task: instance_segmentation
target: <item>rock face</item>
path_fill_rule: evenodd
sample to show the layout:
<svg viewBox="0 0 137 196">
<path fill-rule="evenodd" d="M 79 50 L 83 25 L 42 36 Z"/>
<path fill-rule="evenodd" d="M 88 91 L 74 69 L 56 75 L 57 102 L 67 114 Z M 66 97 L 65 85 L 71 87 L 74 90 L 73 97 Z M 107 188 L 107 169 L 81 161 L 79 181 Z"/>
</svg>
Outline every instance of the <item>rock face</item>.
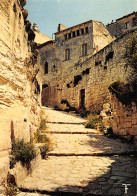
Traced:
<svg viewBox="0 0 137 196">
<path fill-rule="evenodd" d="M 30 135 L 32 131 L 36 129 L 39 124 L 40 98 L 40 85 L 38 71 L 37 59 L 35 56 L 35 64 L 33 60 L 34 56 L 31 52 L 31 48 L 28 39 L 28 35 L 25 30 L 24 19 L 21 6 L 25 5 L 26 1 L 21 0 L 19 5 L 19 1 L 15 0 L 0 0 L 0 19 L 1 23 L 0 30 L 0 69 L 0 164 L 0 188 L 5 182 L 9 166 L 9 154 L 11 146 L 11 139 L 16 138 L 23 139 L 26 141 L 30 141 Z M 1 194 L 1 187 L 0 192 Z"/>
<path fill-rule="evenodd" d="M 112 123 L 113 115 L 112 111 L 111 106 L 109 103 L 105 103 L 103 106 L 103 110 L 101 111 L 100 116 L 102 117 L 102 121 L 105 127 L 104 133 L 108 134 L 110 132 L 108 131 L 112 129 L 111 125 Z"/>
<path fill-rule="evenodd" d="M 26 0 L 20 0 L 20 3 L 23 8 L 26 4 Z"/>
</svg>

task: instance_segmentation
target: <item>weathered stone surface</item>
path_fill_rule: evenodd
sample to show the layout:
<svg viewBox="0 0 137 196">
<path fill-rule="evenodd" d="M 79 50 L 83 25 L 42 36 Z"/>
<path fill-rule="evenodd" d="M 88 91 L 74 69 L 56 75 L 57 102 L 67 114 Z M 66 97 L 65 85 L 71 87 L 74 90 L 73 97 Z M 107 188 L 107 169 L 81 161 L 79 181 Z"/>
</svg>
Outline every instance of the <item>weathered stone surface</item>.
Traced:
<svg viewBox="0 0 137 196">
<path fill-rule="evenodd" d="M 120 36 L 125 32 L 131 29 L 135 26 L 137 25 L 136 21 L 137 19 L 136 15 L 137 16 L 136 12 L 134 12 L 132 13 L 127 15 L 121 18 L 116 20 L 116 22 L 113 22 L 113 20 L 110 24 L 109 23 L 106 27 L 111 34 L 113 36 L 118 37 Z"/>
<path fill-rule="evenodd" d="M 23 8 L 26 4 L 26 0 L 20 0 L 20 3 Z"/>
<path fill-rule="evenodd" d="M 75 193 L 83 195 L 95 195 L 116 196 L 120 196 L 124 195 L 124 188 L 122 184 L 128 183 L 132 185 L 128 191 L 129 195 L 135 196 L 135 158 L 132 156 L 106 156 L 99 156 L 95 155 L 91 156 L 89 155 L 90 150 L 95 153 L 104 151 L 106 153 L 110 152 L 117 153 L 117 152 L 121 153 L 126 152 L 134 146 L 113 139 L 109 139 L 101 135 L 97 135 L 97 131 L 93 136 L 93 140 L 89 143 L 90 134 L 84 134 L 77 132 L 77 134 L 73 134 L 65 128 L 69 122 L 82 122 L 80 118 L 64 114 L 64 113 L 45 108 L 46 114 L 49 113 L 49 118 L 51 123 L 48 123 L 48 126 L 52 125 L 52 129 L 48 129 L 48 134 L 52 130 L 56 129 L 56 124 L 54 122 L 63 122 L 66 124 L 59 124 L 57 130 L 51 134 L 52 141 L 56 137 L 56 143 L 52 152 L 50 152 L 46 160 L 42 160 L 37 168 L 33 171 L 31 175 L 27 177 L 24 181 L 20 186 L 25 189 L 35 191 L 46 191 L 53 192 L 55 194 L 63 194 L 67 193 L 71 194 Z M 75 124 L 69 124 L 69 129 L 75 130 Z M 79 127 L 79 131 L 84 133 L 84 128 L 80 125 L 76 125 Z M 82 155 L 78 155 L 80 149 L 80 153 L 86 153 Z"/>
<path fill-rule="evenodd" d="M 23 8 L 22 13 L 25 20 L 28 16 L 28 11 L 25 9 L 24 10 Z"/>
<path fill-rule="evenodd" d="M 0 116 L 0 158 L 1 162 L 0 167 L 1 174 L 0 182 L 0 186 L 4 184 L 6 185 L 6 177 L 8 172 L 9 164 L 9 156 L 11 145 L 11 139 L 16 138 L 23 139 L 27 142 L 30 141 L 30 135 L 31 131 L 35 131 L 37 126 L 39 125 L 40 99 L 40 95 L 35 93 L 36 85 L 32 81 L 32 76 L 37 65 L 32 65 L 31 57 L 32 55 L 30 46 L 28 42 L 28 35 L 26 32 L 24 23 L 23 12 L 22 8 L 19 3 L 15 0 L 11 1 L 6 0 L 0 0 L 0 19 L 1 23 L 0 28 L 0 45 L 1 49 L 0 56 Z M 20 1 L 22 6 L 24 6 L 26 2 L 25 0 Z M 36 79 L 39 80 L 37 75 Z M 35 110 L 33 109 L 35 104 Z"/>
<path fill-rule="evenodd" d="M 43 45 L 39 46 L 40 54 L 41 68 L 43 89 L 42 94 L 42 104 L 49 105 L 60 108 L 64 110 L 68 110 L 75 109 L 80 111 L 80 109 L 82 102 L 81 93 L 84 92 L 84 107 L 88 110 L 92 112 L 98 112 L 102 111 L 103 105 L 105 103 L 111 104 L 111 111 L 113 114 L 110 120 L 104 119 L 105 123 L 109 126 L 113 128 L 113 132 L 116 134 L 125 136 L 128 140 L 132 140 L 137 133 L 136 124 L 136 108 L 135 103 L 132 103 L 130 109 L 126 106 L 119 102 L 115 96 L 110 93 L 109 88 L 111 84 L 119 81 L 125 83 L 127 82 L 127 78 L 132 77 L 132 71 L 129 67 L 125 71 L 125 60 L 123 56 L 125 52 L 125 45 L 127 41 L 132 34 L 137 32 L 135 27 L 130 31 L 126 32 L 123 36 L 114 41 L 108 39 L 107 41 L 111 43 L 101 50 L 97 52 L 88 47 L 88 56 L 84 57 L 81 57 L 80 52 L 80 47 L 83 42 L 86 43 L 89 35 L 91 36 L 92 29 L 89 24 L 89 34 L 87 35 L 81 35 L 78 37 L 65 40 L 65 35 L 69 30 L 65 30 L 56 34 L 56 38 L 55 42 L 48 42 Z M 96 40 L 96 36 L 100 35 L 99 26 L 103 33 L 105 28 L 102 28 L 101 24 L 95 23 L 93 26 L 93 32 L 95 39 L 92 40 L 97 46 Z M 71 56 L 70 60 L 66 61 L 64 56 L 66 47 L 71 49 Z M 45 73 L 46 66 L 48 69 L 48 73 Z M 76 78 L 80 78 L 78 79 L 76 83 Z M 103 37 L 100 38 L 103 40 Z"/>
</svg>

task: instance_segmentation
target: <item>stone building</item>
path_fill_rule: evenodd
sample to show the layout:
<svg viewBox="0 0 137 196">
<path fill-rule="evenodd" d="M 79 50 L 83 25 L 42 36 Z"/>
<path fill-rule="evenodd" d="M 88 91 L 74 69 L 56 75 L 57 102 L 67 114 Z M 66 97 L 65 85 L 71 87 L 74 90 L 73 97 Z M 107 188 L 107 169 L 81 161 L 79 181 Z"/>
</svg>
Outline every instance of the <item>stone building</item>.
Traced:
<svg viewBox="0 0 137 196">
<path fill-rule="evenodd" d="M 56 104 L 56 97 L 55 88 L 50 85 L 51 82 L 53 78 L 61 77 L 62 76 L 67 73 L 72 69 L 78 67 L 78 65 L 84 62 L 97 52 L 114 40 L 101 22 L 91 20 L 91 21 L 86 22 L 67 29 L 66 27 L 60 24 L 58 27 L 58 31 L 55 35 L 55 39 L 54 41 L 52 40 L 45 43 L 39 46 L 40 55 L 41 71 L 43 83 L 43 88 L 44 88 L 43 92 L 42 99 L 43 104 L 47 104 L 53 106 L 57 105 Z M 54 99 L 51 98 L 54 97 Z"/>
<path fill-rule="evenodd" d="M 117 20 L 115 25 L 121 25 L 121 31 L 114 31 L 116 27 L 112 24 L 106 27 L 101 22 L 95 21 L 89 21 L 67 29 L 65 26 L 60 24 L 58 27 L 58 31 L 55 35 L 55 40 L 48 41 L 39 46 L 40 65 L 42 84 L 42 104 L 70 111 L 73 110 L 80 111 L 84 109 L 91 112 L 100 112 L 103 108 L 103 104 L 107 103 L 110 105 L 113 112 L 113 120 L 111 124 L 114 132 L 121 135 L 125 134 L 135 134 L 137 130 L 136 128 L 137 124 L 137 115 L 135 103 L 132 103 L 129 107 L 118 101 L 114 95 L 110 92 L 109 87 L 114 83 L 119 81 L 125 84 L 127 83 L 127 78 L 130 77 L 131 70 L 126 68 L 125 63 L 124 55 L 126 51 L 125 45 L 132 34 L 137 32 L 136 29 L 136 12 Z M 129 25 L 126 29 L 125 23 L 129 21 Z"/>
<path fill-rule="evenodd" d="M 137 12 L 132 12 L 134 13 L 131 13 L 118 19 L 114 22 L 113 21 L 109 24 L 106 26 L 107 30 L 112 34 L 110 35 L 117 37 L 123 34 L 124 33 L 128 30 L 130 30 L 137 26 Z"/>
<path fill-rule="evenodd" d="M 35 36 L 34 42 L 35 42 L 39 45 L 49 41 L 52 40 L 53 40 L 53 39 L 43 34 L 38 30 L 37 25 L 35 22 L 32 27 L 33 32 L 34 30 Z"/>
</svg>

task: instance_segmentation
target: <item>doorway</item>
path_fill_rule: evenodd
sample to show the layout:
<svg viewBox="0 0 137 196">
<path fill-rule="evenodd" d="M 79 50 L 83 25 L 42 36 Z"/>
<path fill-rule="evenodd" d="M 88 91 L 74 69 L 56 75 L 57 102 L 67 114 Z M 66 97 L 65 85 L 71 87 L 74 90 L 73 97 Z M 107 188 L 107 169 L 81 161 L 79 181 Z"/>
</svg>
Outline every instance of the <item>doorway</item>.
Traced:
<svg viewBox="0 0 137 196">
<path fill-rule="evenodd" d="M 81 89 L 83 90 L 80 90 L 80 107 L 83 108 L 85 107 L 85 89 Z"/>
</svg>

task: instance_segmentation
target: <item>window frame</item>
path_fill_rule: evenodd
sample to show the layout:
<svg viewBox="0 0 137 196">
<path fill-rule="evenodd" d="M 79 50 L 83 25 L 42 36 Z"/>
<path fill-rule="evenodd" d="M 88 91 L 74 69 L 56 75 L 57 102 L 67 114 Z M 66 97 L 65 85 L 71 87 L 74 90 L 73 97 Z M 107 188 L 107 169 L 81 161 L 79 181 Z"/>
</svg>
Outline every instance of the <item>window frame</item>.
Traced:
<svg viewBox="0 0 137 196">
<path fill-rule="evenodd" d="M 71 60 L 70 59 L 70 48 L 66 48 L 65 51 L 65 61 Z"/>
<path fill-rule="evenodd" d="M 130 28 L 130 24 L 128 20 L 126 23 L 125 21 L 126 29 L 129 29 Z"/>
<path fill-rule="evenodd" d="M 87 56 L 87 50 L 88 46 L 87 48 L 87 43 L 83 43 L 85 44 L 82 44 L 81 48 L 81 52 L 82 56 Z"/>
</svg>

